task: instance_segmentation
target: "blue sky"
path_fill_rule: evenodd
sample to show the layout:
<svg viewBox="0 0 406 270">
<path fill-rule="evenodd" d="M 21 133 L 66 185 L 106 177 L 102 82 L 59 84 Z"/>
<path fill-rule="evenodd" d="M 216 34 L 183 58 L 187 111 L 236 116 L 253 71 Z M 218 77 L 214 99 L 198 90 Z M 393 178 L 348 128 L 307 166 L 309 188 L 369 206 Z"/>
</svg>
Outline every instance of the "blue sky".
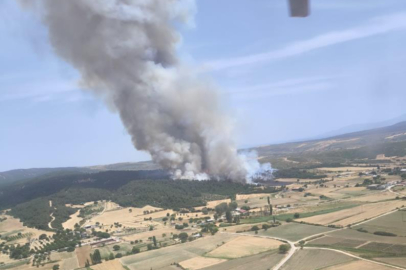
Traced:
<svg viewBox="0 0 406 270">
<path fill-rule="evenodd" d="M 179 29 L 183 37 L 178 50 L 183 61 L 202 70 L 203 74 L 217 85 L 221 94 L 223 103 L 235 121 L 237 142 L 240 147 L 252 146 L 296 140 L 317 136 L 348 125 L 383 121 L 405 114 L 406 86 L 406 0 L 312 0 L 312 16 L 302 19 L 288 17 L 287 2 L 280 0 L 198 0 L 194 26 Z M 55 56 L 47 41 L 47 32 L 31 14 L 20 9 L 14 0 L 1 0 L 0 5 L 0 97 L 0 171 L 19 168 L 93 165 L 149 159 L 149 155 L 135 150 L 117 115 L 113 113 L 95 96 L 77 87 L 78 73 Z"/>
</svg>

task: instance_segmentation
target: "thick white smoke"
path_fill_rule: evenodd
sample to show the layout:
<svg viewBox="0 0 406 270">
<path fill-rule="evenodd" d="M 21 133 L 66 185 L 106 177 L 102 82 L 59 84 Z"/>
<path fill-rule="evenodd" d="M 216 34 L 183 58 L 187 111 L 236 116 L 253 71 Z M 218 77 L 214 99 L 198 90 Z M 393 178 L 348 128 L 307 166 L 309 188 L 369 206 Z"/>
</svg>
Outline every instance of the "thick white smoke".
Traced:
<svg viewBox="0 0 406 270">
<path fill-rule="evenodd" d="M 149 152 L 153 160 L 165 168 L 170 170 L 176 179 L 206 179 L 211 177 L 243 182 L 252 175 L 252 168 L 260 165 L 237 154 L 237 150 L 233 142 L 230 121 L 221 109 L 215 89 L 179 63 L 176 53 L 176 46 L 181 38 L 172 25 L 177 22 L 185 22 L 191 13 L 186 7 L 193 7 L 193 2 L 184 0 L 37 0 L 36 10 L 41 14 L 44 24 L 48 27 L 50 40 L 56 53 L 73 66 L 81 73 L 81 84 L 103 98 L 112 109 L 118 112 L 137 149 Z"/>
</svg>

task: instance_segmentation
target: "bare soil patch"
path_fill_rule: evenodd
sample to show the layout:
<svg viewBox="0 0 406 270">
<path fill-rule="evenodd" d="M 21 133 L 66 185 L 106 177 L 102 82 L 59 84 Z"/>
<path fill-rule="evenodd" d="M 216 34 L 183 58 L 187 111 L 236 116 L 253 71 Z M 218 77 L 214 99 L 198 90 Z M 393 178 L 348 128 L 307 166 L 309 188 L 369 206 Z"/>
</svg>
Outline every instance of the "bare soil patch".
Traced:
<svg viewBox="0 0 406 270">
<path fill-rule="evenodd" d="M 180 262 L 180 264 L 183 268 L 193 270 L 201 269 L 207 267 L 212 266 L 226 261 L 228 260 L 213 258 L 199 257 L 201 256 L 197 257 Z"/>
<path fill-rule="evenodd" d="M 273 249 L 277 249 L 282 242 L 276 240 L 265 238 L 253 237 L 245 236 L 241 236 L 236 238 L 208 253 L 207 256 L 221 258 L 230 258 L 230 259 L 243 257 L 253 255 Z"/>
<path fill-rule="evenodd" d="M 76 253 L 79 265 L 79 267 L 85 267 L 85 266 L 87 259 L 90 263 L 91 261 L 90 255 L 91 251 L 91 247 L 89 246 L 83 246 L 79 248 L 76 248 Z"/>
<path fill-rule="evenodd" d="M 114 259 L 116 260 L 106 261 L 100 264 L 90 266 L 94 270 L 124 270 L 124 268 L 120 262 L 118 261 L 120 260 Z"/>
<path fill-rule="evenodd" d="M 78 211 L 70 216 L 70 219 L 63 223 L 62 225 L 64 229 L 69 229 L 73 230 L 75 224 L 79 224 L 82 219 L 82 218 L 78 216 L 80 214 L 80 210 L 78 210 Z"/>
</svg>

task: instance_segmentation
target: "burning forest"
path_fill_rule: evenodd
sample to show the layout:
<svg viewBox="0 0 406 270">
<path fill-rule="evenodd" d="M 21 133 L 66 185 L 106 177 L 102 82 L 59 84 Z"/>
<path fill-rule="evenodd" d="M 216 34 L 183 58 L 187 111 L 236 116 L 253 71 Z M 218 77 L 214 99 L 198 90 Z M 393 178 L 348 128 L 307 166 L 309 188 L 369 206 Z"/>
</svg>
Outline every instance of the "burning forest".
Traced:
<svg viewBox="0 0 406 270">
<path fill-rule="evenodd" d="M 170 171 L 174 179 L 225 179 L 241 182 L 250 181 L 253 175 L 260 175 L 266 171 L 270 172 L 270 165 L 261 166 L 255 156 L 238 154 L 232 135 L 233 131 L 229 116 L 222 109 L 216 88 L 181 62 L 177 55 L 176 49 L 181 38 L 174 25 L 179 23 L 186 24 L 193 16 L 194 2 L 185 0 L 153 0 L 147 1 L 127 0 L 92 1 L 84 0 L 42 0 L 38 1 L 20 1 L 23 5 L 37 13 L 48 29 L 49 40 L 57 54 L 81 73 L 80 84 L 82 88 L 92 92 L 104 100 L 111 110 L 118 113 L 137 150 L 149 152 L 153 161 Z"/>
</svg>

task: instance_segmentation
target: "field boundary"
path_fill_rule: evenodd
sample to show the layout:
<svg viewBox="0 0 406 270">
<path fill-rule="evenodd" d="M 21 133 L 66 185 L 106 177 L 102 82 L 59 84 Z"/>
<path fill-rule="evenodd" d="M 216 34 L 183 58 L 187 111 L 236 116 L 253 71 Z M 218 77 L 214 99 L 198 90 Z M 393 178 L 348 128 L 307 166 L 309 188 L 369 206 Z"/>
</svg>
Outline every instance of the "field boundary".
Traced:
<svg viewBox="0 0 406 270">
<path fill-rule="evenodd" d="M 388 264 L 367 259 L 360 257 L 344 251 L 340 250 L 333 249 L 327 248 L 309 247 L 304 247 L 304 249 L 322 250 L 326 250 L 338 252 L 356 259 L 361 260 L 372 263 L 388 267 L 402 270 L 406 270 L 406 268 L 404 268 Z"/>
</svg>

